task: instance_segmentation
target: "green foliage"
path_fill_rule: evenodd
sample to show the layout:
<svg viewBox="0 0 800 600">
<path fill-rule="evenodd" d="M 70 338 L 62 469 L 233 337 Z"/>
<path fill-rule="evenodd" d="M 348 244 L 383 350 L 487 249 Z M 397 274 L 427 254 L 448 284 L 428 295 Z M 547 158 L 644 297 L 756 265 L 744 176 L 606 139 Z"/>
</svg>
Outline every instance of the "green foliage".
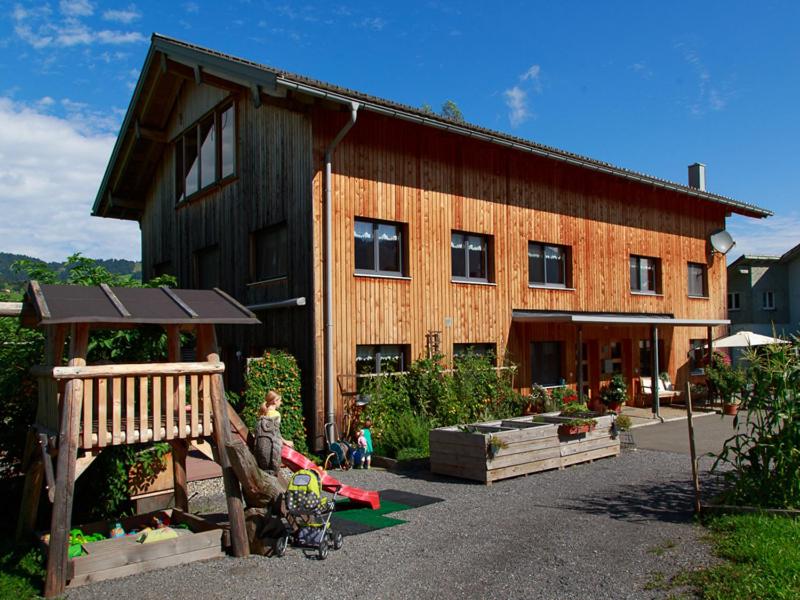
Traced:
<svg viewBox="0 0 800 600">
<path fill-rule="evenodd" d="M 364 379 L 361 393 L 371 397 L 364 414 L 373 421 L 373 434 L 381 451 L 396 452 L 404 448 L 427 448 L 427 434 L 430 428 L 521 415 L 525 399 L 512 388 L 513 369 L 496 370 L 494 356 L 482 356 L 469 352 L 456 360 L 455 371 L 445 372 L 438 357 L 419 359 L 412 364 L 407 373 L 386 375 Z M 409 420 L 409 415 L 415 415 L 415 421 Z M 412 444 L 405 447 L 397 444 Z M 410 428 L 414 431 L 403 431 Z"/>
<path fill-rule="evenodd" d="M 531 391 L 528 400 L 531 404 L 534 411 L 539 413 L 548 412 L 555 412 L 561 409 L 561 403 L 556 399 L 542 386 L 538 384 L 532 384 Z"/>
<path fill-rule="evenodd" d="M 43 336 L 39 331 L 21 328 L 18 319 L 0 318 L 0 462 L 3 468 L 13 471 L 18 467 L 27 430 L 34 420 L 37 400 L 36 381 L 28 375 L 30 367 L 43 361 Z M 91 507 L 92 517 L 115 517 L 130 511 L 128 481 L 128 475 L 132 470 L 145 479 L 154 477 L 159 468 L 156 456 L 163 453 L 168 446 L 148 447 L 144 454 L 133 445 L 106 449 L 92 465 L 90 472 L 79 480 L 76 494 L 87 499 L 86 505 Z M 154 328 L 93 331 L 90 337 L 87 360 L 90 364 L 104 362 L 145 362 L 166 359 L 166 337 L 162 329 Z M 69 257 L 59 273 L 52 266 L 36 260 L 17 261 L 12 268 L 27 279 L 35 279 L 42 283 L 63 283 L 79 285 L 141 286 L 129 276 L 113 273 L 95 261 L 76 254 Z M 174 285 L 174 277 L 152 279 L 146 286 Z"/>
<path fill-rule="evenodd" d="M 391 421 L 391 425 L 381 431 L 381 435 L 374 442 L 377 447 L 376 453 L 391 457 L 398 457 L 403 449 L 413 449 L 421 451 L 423 456 L 429 456 L 429 438 L 430 422 L 425 416 L 408 411 L 394 415 Z"/>
<path fill-rule="evenodd" d="M 627 386 L 624 377 L 618 373 L 613 375 L 608 384 L 600 391 L 600 400 L 607 406 L 611 404 L 624 404 L 627 399 Z"/>
<path fill-rule="evenodd" d="M 456 103 L 452 100 L 446 100 L 443 104 L 441 108 L 440 114 L 444 117 L 461 123 L 465 123 L 465 119 L 462 112 Z"/>
<path fill-rule="evenodd" d="M 729 361 L 720 354 L 716 352 L 712 354 L 710 363 L 705 370 L 705 375 L 711 389 L 726 403 L 731 403 L 735 401 L 736 397 L 740 395 L 746 383 L 746 375 L 745 370 L 732 367 Z"/>
<path fill-rule="evenodd" d="M 620 431 L 627 431 L 631 429 L 632 425 L 632 421 L 630 417 L 626 415 L 618 415 L 615 420 L 617 427 Z"/>
<path fill-rule="evenodd" d="M 415 448 L 403 448 L 398 450 L 395 458 L 399 461 L 407 461 L 421 459 L 429 457 L 429 449 Z"/>
<path fill-rule="evenodd" d="M 0 598 L 13 598 L 17 600 L 24 600 L 38 598 L 42 589 L 45 573 L 43 553 L 38 549 L 27 547 L 14 547 L 10 536 L 0 541 Z"/>
<path fill-rule="evenodd" d="M 560 408 L 566 404 L 577 401 L 578 397 L 577 392 L 571 388 L 566 386 L 559 386 L 550 390 L 550 396 L 554 404 Z"/>
<path fill-rule="evenodd" d="M 795 338 L 794 343 L 761 347 L 749 350 L 745 356 L 749 365 L 745 378 L 749 385 L 740 387 L 741 408 L 734 420 L 735 434 L 726 442 L 712 469 L 721 471 L 729 487 L 725 497 L 728 503 L 784 508 L 800 508 L 800 359 Z M 737 432 L 741 416 L 745 419 L 744 427 Z"/>
<path fill-rule="evenodd" d="M 591 412 L 588 407 L 586 403 L 578 402 L 573 402 L 565 405 L 561 408 L 560 414 L 565 416 L 582 415 Z"/>
<path fill-rule="evenodd" d="M 790 518 L 751 514 L 726 516 L 713 519 L 709 522 L 715 553 L 727 562 L 690 574 L 689 579 L 694 585 L 699 597 L 707 600 L 794 599 L 800 596 L 800 520 Z"/>
<path fill-rule="evenodd" d="M 595 419 L 587 418 L 574 418 L 560 423 L 560 425 L 571 426 L 582 426 L 587 425 L 592 426 L 596 426 L 597 422 Z"/>
<path fill-rule="evenodd" d="M 246 378 L 246 387 L 240 412 L 243 419 L 250 429 L 254 428 L 258 418 L 257 413 L 268 392 L 273 390 L 282 396 L 282 404 L 279 411 L 281 415 L 281 433 L 284 438 L 292 441 L 296 450 L 304 454 L 308 453 L 307 436 L 303 414 L 300 373 L 296 360 L 292 355 L 282 350 L 266 350 L 263 356 L 258 359 L 250 361 Z"/>
</svg>

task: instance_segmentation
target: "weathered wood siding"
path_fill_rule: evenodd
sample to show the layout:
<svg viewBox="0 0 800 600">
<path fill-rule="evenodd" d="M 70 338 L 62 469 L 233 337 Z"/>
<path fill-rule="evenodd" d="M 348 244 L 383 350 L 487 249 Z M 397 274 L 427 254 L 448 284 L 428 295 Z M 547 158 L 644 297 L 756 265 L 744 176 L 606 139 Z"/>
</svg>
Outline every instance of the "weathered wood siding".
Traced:
<svg viewBox="0 0 800 600">
<path fill-rule="evenodd" d="M 520 367 L 519 384 L 529 384 L 529 344 L 531 340 L 575 341 L 575 327 L 511 325 L 511 309 L 535 309 L 608 312 L 671 313 L 680 318 L 725 318 L 725 266 L 723 257 L 708 259 L 706 240 L 711 231 L 724 226 L 724 207 L 615 177 L 362 111 L 356 124 L 337 149 L 333 163 L 335 359 L 336 373 L 354 373 L 357 344 L 409 344 L 412 359 L 424 354 L 426 331 L 442 330 L 442 349 L 449 355 L 454 343 L 496 342 L 500 354 L 507 350 Z M 386 279 L 354 275 L 354 220 L 358 216 L 407 224 L 409 280 Z M 453 229 L 493 236 L 494 276 L 489 286 L 451 282 L 450 236 Z M 528 287 L 528 241 L 555 243 L 572 247 L 573 290 L 537 289 Z M 628 259 L 632 253 L 661 259 L 663 293 L 656 296 L 635 295 L 630 292 Z M 638 339 L 650 339 L 647 326 L 614 331 L 600 326 L 584 328 L 584 340 L 628 340 L 627 371 L 630 377 L 638 364 Z M 661 330 L 673 379 L 686 358 L 690 338 L 705 338 L 706 328 L 680 328 Z M 323 150 L 346 120 L 344 114 L 314 112 L 315 167 L 321 167 Z M 322 176 L 318 169 L 314 185 L 315 279 L 322 282 Z M 708 264 L 709 299 L 688 298 L 687 262 Z M 322 366 L 322 318 L 316 315 L 317 366 Z M 569 346 L 565 372 L 575 381 L 574 346 Z M 322 288 L 319 284 L 314 302 L 322 306 Z"/>
<path fill-rule="evenodd" d="M 218 327 L 218 336 L 231 385 L 239 388 L 246 357 L 260 354 L 265 347 L 286 348 L 297 357 L 303 374 L 303 394 L 313 398 L 313 322 L 311 250 L 311 122 L 305 113 L 267 102 L 257 109 L 246 95 L 234 98 L 236 109 L 236 178 L 218 188 L 197 194 L 193 199 L 179 206 L 175 204 L 174 151 L 172 143 L 167 145 L 141 221 L 144 277 L 149 279 L 159 270 L 165 270 L 177 276 L 180 287 L 195 287 L 198 280 L 196 255 L 205 249 L 216 248 L 204 260 L 211 261 L 218 274 L 218 286 L 246 305 L 304 296 L 310 300 L 307 306 L 256 313 L 264 326 L 236 327 Z M 262 228 L 286 222 L 288 236 L 288 276 L 286 280 L 263 286 L 250 286 L 250 234 Z M 168 127 L 171 140 L 229 97 L 229 92 L 185 80 Z"/>
</svg>

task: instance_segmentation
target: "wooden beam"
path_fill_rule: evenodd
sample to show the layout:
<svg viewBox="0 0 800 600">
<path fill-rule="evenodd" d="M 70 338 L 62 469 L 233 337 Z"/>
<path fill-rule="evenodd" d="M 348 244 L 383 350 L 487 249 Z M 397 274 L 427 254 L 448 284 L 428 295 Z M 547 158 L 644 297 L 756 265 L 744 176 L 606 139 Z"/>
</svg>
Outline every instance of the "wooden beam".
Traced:
<svg viewBox="0 0 800 600">
<path fill-rule="evenodd" d="M 141 125 L 138 119 L 134 123 L 135 138 L 138 140 L 142 139 L 160 144 L 166 144 L 168 141 L 166 132 L 161 130 L 145 127 Z"/>
<path fill-rule="evenodd" d="M 21 302 L 0 302 L 0 316 L 5 317 L 18 317 L 22 314 L 23 303 Z"/>
<path fill-rule="evenodd" d="M 251 98 L 253 104 L 255 108 L 259 108 L 261 105 L 260 87 L 256 84 L 251 84 L 250 88 Z"/>
<path fill-rule="evenodd" d="M 200 86 L 203 82 L 203 75 L 202 70 L 199 64 L 193 65 L 194 78 L 196 85 Z"/>
<path fill-rule="evenodd" d="M 184 311 L 188 315 L 192 318 L 196 318 L 200 316 L 180 298 L 173 290 L 166 286 L 160 286 L 160 289 Z"/>
<path fill-rule="evenodd" d="M 113 365 L 98 365 L 74 367 L 51 367 L 43 365 L 33 366 L 30 371 L 35 377 L 51 377 L 56 380 L 82 378 L 80 379 L 111 377 L 120 377 L 140 375 L 194 375 L 222 373 L 225 369 L 224 363 L 194 362 L 125 364 Z"/>
<path fill-rule="evenodd" d="M 101 283 L 100 286 L 102 290 L 106 296 L 112 303 L 121 316 L 126 317 L 130 317 L 131 313 L 127 309 L 121 301 L 106 283 Z"/>
<path fill-rule="evenodd" d="M 42 319 L 47 319 L 51 317 L 50 311 L 38 281 L 32 280 L 29 284 L 32 293 Z"/>
<path fill-rule="evenodd" d="M 211 394 L 213 417 L 213 427 L 214 439 L 223 473 L 231 535 L 232 548 L 234 556 L 241 557 L 249 555 L 249 547 L 244 516 L 241 487 L 232 468 L 226 449 L 227 445 L 231 440 L 231 425 L 228 415 L 228 403 L 225 397 L 223 381 L 221 375 L 213 375 L 211 379 Z M 199 325 L 197 329 L 197 351 L 199 356 L 205 356 L 206 360 L 213 363 L 219 362 L 219 358 L 215 333 L 213 325 Z"/>
<path fill-rule="evenodd" d="M 188 512 L 188 488 L 186 470 L 186 461 L 188 453 L 188 443 L 182 439 L 174 439 L 169 442 L 172 449 L 173 461 L 173 477 L 175 506 L 185 512 Z M 180 361 L 181 354 L 180 341 L 180 331 L 178 325 L 169 325 L 165 327 L 167 334 L 168 360 L 175 362 Z M 185 419 L 185 394 L 178 393 L 173 396 L 179 399 L 177 409 L 179 424 Z M 185 376 L 174 379 L 174 391 L 177 392 L 183 388 L 179 383 Z M 185 430 L 181 427 L 179 433 L 180 438 L 185 435 Z"/>
<path fill-rule="evenodd" d="M 204 71 L 202 74 L 202 83 L 237 93 L 246 87 L 239 83 L 233 82 L 210 74 Z M 184 80 L 195 81 L 195 75 L 194 68 L 166 58 L 167 72 Z"/>
<path fill-rule="evenodd" d="M 118 196 L 113 196 L 110 191 L 107 195 L 107 202 L 109 207 L 112 207 L 135 211 L 141 213 L 143 208 L 141 203 L 130 199 L 122 198 Z"/>
<path fill-rule="evenodd" d="M 78 379 L 67 382 L 61 413 L 61 424 L 59 432 L 59 448 L 55 494 L 51 522 L 51 531 L 44 591 L 44 597 L 51 598 L 63 595 L 68 575 L 68 550 L 71 521 L 80 419 L 80 412 L 83 396 L 83 381 Z M 71 327 L 70 354 L 69 366 L 83 366 L 85 362 L 88 345 L 88 324 L 76 324 Z"/>
</svg>

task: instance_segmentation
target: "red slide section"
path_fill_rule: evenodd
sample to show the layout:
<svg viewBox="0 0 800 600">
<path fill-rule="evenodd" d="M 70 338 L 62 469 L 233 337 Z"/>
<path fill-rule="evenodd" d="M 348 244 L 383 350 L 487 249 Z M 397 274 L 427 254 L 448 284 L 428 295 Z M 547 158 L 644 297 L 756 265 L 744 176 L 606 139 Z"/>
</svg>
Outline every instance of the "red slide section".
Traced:
<svg viewBox="0 0 800 600">
<path fill-rule="evenodd" d="M 283 444 L 282 451 L 282 458 L 285 465 L 293 471 L 301 469 L 311 469 L 324 474 L 321 481 L 324 489 L 329 492 L 336 492 L 340 495 L 348 498 L 353 502 L 368 506 L 374 510 L 380 508 L 379 492 L 375 491 L 370 491 L 342 484 L 302 454 Z"/>
</svg>

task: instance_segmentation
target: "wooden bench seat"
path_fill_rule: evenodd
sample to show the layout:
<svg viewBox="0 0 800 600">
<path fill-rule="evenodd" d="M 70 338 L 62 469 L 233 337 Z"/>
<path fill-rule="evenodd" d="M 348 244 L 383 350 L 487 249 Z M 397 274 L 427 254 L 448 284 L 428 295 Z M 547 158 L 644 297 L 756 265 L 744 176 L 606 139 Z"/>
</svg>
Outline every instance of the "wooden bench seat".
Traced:
<svg viewBox="0 0 800 600">
<path fill-rule="evenodd" d="M 652 377 L 639 377 L 639 388 L 640 402 L 645 405 L 652 401 L 653 388 Z M 666 401 L 671 405 L 673 400 L 681 393 L 673 389 L 668 389 L 673 387 L 671 382 L 666 383 L 660 380 L 658 392 L 659 402 Z"/>
</svg>

